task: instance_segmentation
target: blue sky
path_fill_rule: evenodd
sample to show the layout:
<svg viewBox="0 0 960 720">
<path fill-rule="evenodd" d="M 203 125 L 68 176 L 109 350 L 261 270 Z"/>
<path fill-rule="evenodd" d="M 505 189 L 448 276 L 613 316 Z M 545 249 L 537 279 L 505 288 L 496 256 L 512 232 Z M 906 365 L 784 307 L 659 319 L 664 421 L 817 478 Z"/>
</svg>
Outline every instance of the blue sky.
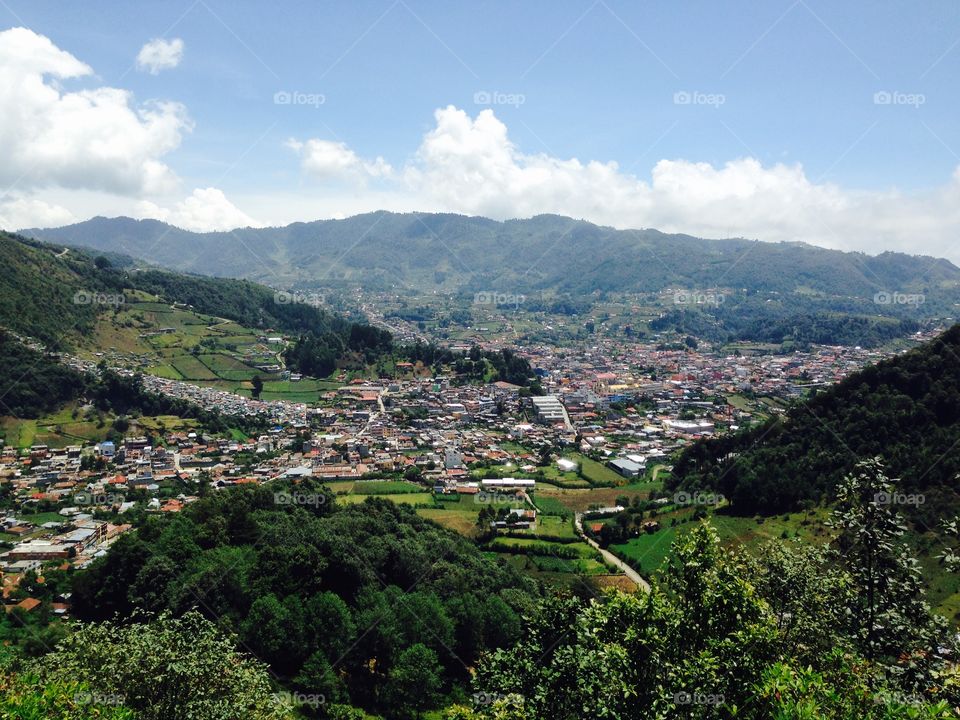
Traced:
<svg viewBox="0 0 960 720">
<path fill-rule="evenodd" d="M 224 2 L 59 2 L 2 0 L 0 29 L 24 27 L 89 68 L 89 73 L 51 74 L 50 67 L 6 67 L 12 77 L 37 76 L 62 95 L 104 87 L 129 91 L 125 104 L 142 121 L 154 100 L 178 107 L 167 133 L 131 141 L 130 152 L 146 164 L 162 164 L 169 183 L 132 178 L 137 168 L 113 178 L 87 136 L 73 138 L 76 168 L 69 174 L 18 168 L 0 202 L 0 217 L 6 225 L 56 224 L 99 214 L 152 215 L 195 228 L 278 223 L 342 215 L 377 208 L 457 211 L 503 218 L 555 211 L 618 226 L 653 226 L 702 234 L 794 240 L 873 251 L 885 248 L 950 255 L 957 225 L 960 96 L 955 83 L 960 62 L 960 4 L 948 2 L 803 1 L 646 3 L 586 0 L 575 2 Z M 152 71 L 135 60 L 144 45 L 156 39 L 183 44 L 176 61 Z M 0 126 L 0 149 L 23 135 L 8 123 Z M 55 129 L 32 140 L 50 145 Z M 95 112 L 71 123 L 98 123 Z"/>
</svg>

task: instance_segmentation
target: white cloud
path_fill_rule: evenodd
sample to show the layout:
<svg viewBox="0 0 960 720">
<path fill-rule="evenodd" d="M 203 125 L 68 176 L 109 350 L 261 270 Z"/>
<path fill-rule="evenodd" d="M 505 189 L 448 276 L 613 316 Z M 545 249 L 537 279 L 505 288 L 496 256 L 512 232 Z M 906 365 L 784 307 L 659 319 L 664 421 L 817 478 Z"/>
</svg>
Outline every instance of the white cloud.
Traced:
<svg viewBox="0 0 960 720">
<path fill-rule="evenodd" d="M 161 158 L 180 145 L 182 134 L 192 127 L 183 106 L 172 102 L 155 102 L 135 107 L 131 93 L 121 89 L 102 87 L 67 92 L 62 89 L 60 81 L 92 76 L 91 68 L 52 43 L 48 38 L 21 27 L 0 32 L 0 105 L 5 109 L 0 118 L 0 183 L 22 190 L 55 187 L 98 190 L 130 196 L 175 190 L 178 179 Z"/>
<path fill-rule="evenodd" d="M 138 218 L 151 218 L 163 221 L 184 229 L 200 232 L 229 230 L 241 227 L 258 227 L 263 225 L 249 216 L 229 201 L 221 190 L 212 187 L 195 189 L 191 195 L 174 205 L 172 209 L 162 207 L 150 201 L 141 201 L 137 206 L 135 213 Z"/>
<path fill-rule="evenodd" d="M 150 41 L 143 46 L 137 55 L 136 62 L 138 69 L 148 72 L 153 75 L 157 75 L 163 70 L 176 68 L 182 60 L 184 48 L 183 39 L 175 38 L 168 41 L 161 38 L 157 38 Z"/>
<path fill-rule="evenodd" d="M 62 206 L 51 204 L 35 198 L 21 197 L 14 198 L 0 202 L 0 228 L 7 230 L 14 230 L 30 227 L 55 227 L 76 222 L 75 216 L 68 210 Z"/>
<path fill-rule="evenodd" d="M 356 211 L 384 208 L 457 212 L 506 219 L 554 212 L 620 228 L 653 228 L 708 237 L 741 236 L 769 241 L 802 241 L 829 247 L 873 253 L 888 250 L 946 256 L 960 263 L 960 250 L 954 241 L 960 231 L 960 167 L 944 186 L 926 193 L 908 194 L 897 191 L 861 191 L 810 180 L 801 165 L 774 164 L 766 166 L 752 157 L 734 159 L 719 167 L 683 159 L 659 160 L 646 180 L 620 170 L 616 162 L 583 161 L 522 152 L 510 139 L 505 125 L 487 108 L 474 117 L 450 105 L 435 112 L 435 127 L 424 136 L 413 160 L 397 171 L 382 175 L 394 179 L 389 189 L 370 192 L 348 206 Z M 346 144 L 317 140 L 290 144 L 300 153 L 304 172 L 330 179 L 366 173 L 371 166 L 388 165 L 380 158 L 371 163 L 356 155 Z M 344 210 L 341 198 L 329 197 L 328 214 Z"/>
<path fill-rule="evenodd" d="M 369 162 L 363 160 L 343 143 L 316 139 L 311 139 L 304 142 L 291 139 L 286 142 L 286 146 L 295 152 L 300 157 L 302 170 L 310 176 L 323 180 L 349 180 L 355 182 L 363 182 L 369 179 L 390 177 L 393 169 L 380 156 Z"/>
</svg>

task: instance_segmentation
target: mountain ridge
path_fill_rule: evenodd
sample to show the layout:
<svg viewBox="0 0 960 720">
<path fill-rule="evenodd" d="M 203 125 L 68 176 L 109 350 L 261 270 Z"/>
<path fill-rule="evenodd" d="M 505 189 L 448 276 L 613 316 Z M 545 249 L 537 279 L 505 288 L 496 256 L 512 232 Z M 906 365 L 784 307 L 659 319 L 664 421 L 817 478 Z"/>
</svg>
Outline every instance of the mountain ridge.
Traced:
<svg viewBox="0 0 960 720">
<path fill-rule="evenodd" d="M 949 291 L 951 301 L 960 291 L 960 269 L 948 259 L 886 251 L 877 255 L 823 248 L 802 242 L 769 242 L 742 238 L 708 239 L 650 229 L 620 230 L 557 215 L 500 221 L 450 213 L 397 213 L 377 211 L 347 218 L 297 222 L 285 226 L 196 233 L 155 220 L 99 217 L 59 228 L 25 230 L 21 233 L 43 240 L 121 253 L 180 271 L 245 278 L 276 284 L 361 283 L 371 286 L 408 286 L 417 290 L 478 291 L 490 283 L 521 292 L 541 291 L 587 295 L 593 292 L 653 292 L 668 288 L 740 287 L 767 292 L 804 292 L 865 297 L 878 292 Z"/>
</svg>

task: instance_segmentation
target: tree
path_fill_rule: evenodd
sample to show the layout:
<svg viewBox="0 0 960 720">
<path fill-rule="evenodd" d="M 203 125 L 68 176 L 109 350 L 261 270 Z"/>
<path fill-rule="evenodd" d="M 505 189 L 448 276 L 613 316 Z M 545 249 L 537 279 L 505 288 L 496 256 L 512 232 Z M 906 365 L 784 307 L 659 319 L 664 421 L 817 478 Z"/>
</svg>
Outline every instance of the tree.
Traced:
<svg viewBox="0 0 960 720">
<path fill-rule="evenodd" d="M 258 375 L 256 375 L 251 379 L 252 391 L 252 397 L 255 399 L 259 399 L 261 395 L 264 385 L 262 378 Z"/>
<path fill-rule="evenodd" d="M 190 612 L 179 618 L 164 613 L 149 621 L 143 619 L 126 625 L 104 623 L 84 625 L 60 644 L 56 650 L 36 662 L 32 668 L 44 683 L 80 682 L 96 688 L 99 694 L 122 696 L 124 706 L 134 710 L 140 720 L 230 720 L 241 717 L 263 720 L 288 716 L 275 703 L 266 666 L 237 652 L 233 639 L 221 633 L 216 626 L 196 612 Z"/>
<path fill-rule="evenodd" d="M 909 553 L 903 539 L 906 526 L 902 516 L 896 511 L 897 483 L 886 476 L 881 459 L 877 457 L 857 462 L 855 472 L 845 477 L 839 486 L 837 505 L 831 522 L 840 532 L 837 542 L 840 560 L 859 591 L 849 606 L 853 637 L 857 647 L 864 657 L 909 685 L 924 682 L 923 677 L 940 653 L 938 649 L 945 641 L 942 623 L 935 621 L 925 600 L 924 586 L 919 565 Z"/>
<path fill-rule="evenodd" d="M 34 676 L 0 676 L 0 718 L 23 720 L 135 720 L 134 712 L 123 705 L 123 695 L 95 692 L 90 686 L 72 681 L 41 682 Z"/>
<path fill-rule="evenodd" d="M 441 669 L 436 653 L 421 643 L 415 643 L 399 654 L 394 668 L 390 671 L 386 690 L 391 718 L 421 718 L 424 711 L 434 706 L 441 683 Z"/>
</svg>

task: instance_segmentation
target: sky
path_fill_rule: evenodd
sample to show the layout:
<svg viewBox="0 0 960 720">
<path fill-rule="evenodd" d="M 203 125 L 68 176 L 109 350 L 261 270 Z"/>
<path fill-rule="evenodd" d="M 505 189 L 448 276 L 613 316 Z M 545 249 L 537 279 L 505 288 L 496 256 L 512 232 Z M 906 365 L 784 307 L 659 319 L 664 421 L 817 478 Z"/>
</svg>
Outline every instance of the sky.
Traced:
<svg viewBox="0 0 960 720">
<path fill-rule="evenodd" d="M 947 257 L 960 264 L 960 87 L 960 3 L 953 1 L 770 0 L 746 2 L 619 2 L 615 0 L 264 2 L 205 0 L 138 2 L 0 0 L 0 228 L 61 226 L 97 215 L 157 218 L 194 231 L 278 225 L 378 210 L 455 212 L 504 219 L 554 212 L 620 228 L 648 228 L 705 236 L 803 242 L 872 254 L 888 250 Z"/>
</svg>

